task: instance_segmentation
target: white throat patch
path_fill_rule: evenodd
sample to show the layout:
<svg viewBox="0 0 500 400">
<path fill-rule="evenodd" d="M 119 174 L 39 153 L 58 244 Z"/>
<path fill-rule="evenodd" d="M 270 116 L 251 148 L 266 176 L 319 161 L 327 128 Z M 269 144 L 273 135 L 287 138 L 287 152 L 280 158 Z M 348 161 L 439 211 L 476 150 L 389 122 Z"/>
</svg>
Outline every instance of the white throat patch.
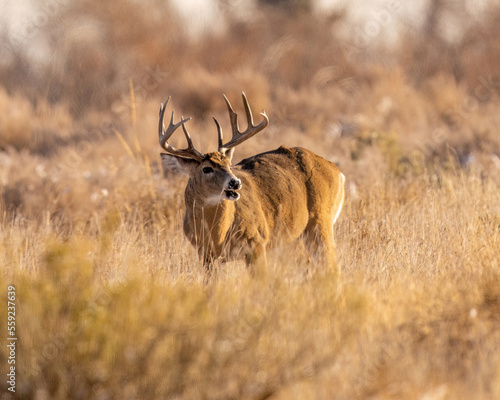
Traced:
<svg viewBox="0 0 500 400">
<path fill-rule="evenodd" d="M 222 194 L 214 195 L 212 195 L 205 198 L 204 204 L 210 206 L 218 205 L 219 204 L 225 199 L 224 192 L 220 193 Z"/>
</svg>

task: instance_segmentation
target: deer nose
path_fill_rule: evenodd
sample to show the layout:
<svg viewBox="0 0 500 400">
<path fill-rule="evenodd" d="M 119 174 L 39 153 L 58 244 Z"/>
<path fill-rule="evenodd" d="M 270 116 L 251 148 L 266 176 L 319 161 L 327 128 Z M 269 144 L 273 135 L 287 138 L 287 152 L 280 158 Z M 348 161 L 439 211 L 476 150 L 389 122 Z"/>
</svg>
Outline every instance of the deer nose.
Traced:
<svg viewBox="0 0 500 400">
<path fill-rule="evenodd" d="M 237 178 L 233 178 L 229 181 L 228 185 L 228 189 L 235 190 L 237 190 L 241 188 L 241 180 Z"/>
</svg>

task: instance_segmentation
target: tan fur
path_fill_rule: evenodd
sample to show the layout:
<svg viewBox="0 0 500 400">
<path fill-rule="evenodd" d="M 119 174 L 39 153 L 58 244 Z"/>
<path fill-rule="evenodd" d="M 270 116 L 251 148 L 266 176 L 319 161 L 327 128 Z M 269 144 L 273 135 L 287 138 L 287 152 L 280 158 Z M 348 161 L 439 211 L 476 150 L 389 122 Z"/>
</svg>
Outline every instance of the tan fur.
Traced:
<svg viewBox="0 0 500 400">
<path fill-rule="evenodd" d="M 281 147 L 273 151 L 260 154 L 244 160 L 232 167 L 224 155 L 212 153 L 191 173 L 185 192 L 186 213 L 184 220 L 184 232 L 191 242 L 197 249 L 205 265 L 209 266 L 214 259 L 221 257 L 225 260 L 244 258 L 248 265 L 266 267 L 266 250 L 280 244 L 286 244 L 303 237 L 312 256 L 318 257 L 332 268 L 336 268 L 333 226 L 336 217 L 340 211 L 344 196 L 344 177 L 334 164 L 305 149 Z M 223 200 L 217 204 L 204 204 L 207 193 L 203 191 L 203 174 L 199 172 L 203 165 L 211 165 L 214 169 L 218 168 L 223 172 L 220 176 L 221 188 L 227 173 L 232 174 L 241 180 L 240 198 L 236 201 Z"/>
<path fill-rule="evenodd" d="M 159 143 L 168 154 L 161 154 L 164 168 L 184 173 L 190 176 L 185 192 L 186 213 L 184 220 L 184 232 L 196 249 L 207 268 L 219 257 L 225 260 L 244 258 L 247 264 L 261 271 L 265 270 L 267 249 L 303 238 L 311 255 L 337 271 L 333 226 L 341 210 L 344 197 L 344 176 L 334 164 L 303 148 L 287 148 L 282 146 L 275 150 L 248 158 L 232 167 L 231 162 L 234 148 L 266 127 L 269 121 L 264 111 L 260 114 L 263 120 L 255 126 L 247 97 L 242 93 L 248 128 L 242 132 L 238 129 L 237 116 L 225 95 L 232 128 L 232 139 L 224 144 L 221 126 L 214 117 L 218 132 L 218 152 L 203 154 L 196 150 L 184 125 L 189 119 L 183 119 L 177 124 L 173 124 L 173 114 L 167 130 L 163 124 L 163 117 L 168 100 L 160 106 Z M 169 144 L 168 139 L 181 124 L 188 144 L 187 149 L 176 149 Z"/>
</svg>

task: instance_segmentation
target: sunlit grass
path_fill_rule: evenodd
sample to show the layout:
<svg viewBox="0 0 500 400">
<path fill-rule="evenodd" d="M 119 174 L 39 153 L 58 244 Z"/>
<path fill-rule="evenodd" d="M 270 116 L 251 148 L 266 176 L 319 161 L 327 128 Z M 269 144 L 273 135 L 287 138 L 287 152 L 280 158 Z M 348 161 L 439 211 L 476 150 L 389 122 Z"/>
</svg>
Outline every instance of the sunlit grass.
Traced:
<svg viewBox="0 0 500 400">
<path fill-rule="evenodd" d="M 437 177 L 431 174 L 405 181 L 386 180 L 384 184 L 360 190 L 358 199 L 349 199 L 336 229 L 338 255 L 343 272 L 339 279 L 326 274 L 321 267 L 302 264 L 300 247 L 286 248 L 297 255 L 285 257 L 279 251 L 271 254 L 269 272 L 264 280 L 252 279 L 241 262 L 217 266 L 215 275 L 208 279 L 194 252 L 181 233 L 179 212 L 168 220 L 158 212 L 151 220 L 145 210 L 132 212 L 108 204 L 96 210 L 87 225 L 77 225 L 60 236 L 56 221 L 5 221 L 1 240 L 4 285 L 15 284 L 18 292 L 19 376 L 18 396 L 47 395 L 52 398 L 220 398 L 318 398 L 345 397 L 417 398 L 442 392 L 451 398 L 495 398 L 499 393 L 498 317 L 500 309 L 500 275 L 497 255 L 500 248 L 500 222 L 495 181 L 452 170 Z M 169 200 L 156 192 L 159 210 Z"/>
<path fill-rule="evenodd" d="M 95 1 L 59 3 L 34 34 L 46 37 L 54 51 L 54 63 L 33 63 L 26 49 L 6 46 L 0 69 L 0 201 L 1 335 L 7 335 L 7 286 L 16 286 L 16 394 L 17 399 L 379 399 L 499 399 L 500 395 L 500 147 L 498 32 L 500 12 L 494 4 L 485 19 L 466 22 L 462 38 L 449 44 L 435 30 L 403 29 L 400 47 L 388 48 L 347 38 L 345 14 L 317 15 L 257 7 L 245 21 L 225 2 L 226 31 L 190 39 L 168 3 L 122 1 L 120 6 Z M 335 227 L 340 276 L 331 276 L 323 266 L 309 262 L 301 243 L 272 250 L 266 275 L 253 279 L 242 261 L 215 264 L 209 276 L 182 232 L 185 177 L 164 174 L 160 168 L 157 137 L 159 104 L 170 94 L 169 112 L 192 117 L 188 124 L 195 146 L 204 152 L 216 149 L 216 130 L 210 117 L 213 113 L 228 132 L 229 123 L 222 93 L 235 100 L 243 89 L 255 111 L 265 109 L 270 118 L 269 128 L 236 149 L 235 161 L 282 145 L 303 146 L 338 164 L 346 179 L 346 204 Z M 442 3 L 428 21 L 440 21 L 447 9 L 453 16 L 461 6 Z M 2 344 L 0 351 L 2 373 L 6 372 L 7 348 Z M 171 139 L 174 146 L 184 146 L 182 134 Z M 1 380 L 0 399 L 5 398 L 7 381 Z M 10 44 L 8 27 L 0 35 Z"/>
</svg>

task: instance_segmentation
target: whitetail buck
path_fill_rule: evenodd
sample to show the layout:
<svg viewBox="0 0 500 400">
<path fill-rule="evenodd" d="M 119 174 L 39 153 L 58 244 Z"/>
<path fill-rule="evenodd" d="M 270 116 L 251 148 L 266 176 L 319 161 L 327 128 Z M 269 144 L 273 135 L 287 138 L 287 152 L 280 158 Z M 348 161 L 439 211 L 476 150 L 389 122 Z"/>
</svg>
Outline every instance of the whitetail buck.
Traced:
<svg viewBox="0 0 500 400">
<path fill-rule="evenodd" d="M 246 131 L 240 132 L 236 114 L 225 96 L 232 128 L 232 139 L 224 144 L 221 126 L 214 117 L 218 132 L 218 152 L 203 154 L 195 149 L 185 124 L 190 118 L 183 119 L 175 125 L 173 112 L 166 132 L 163 121 L 165 109 L 170 98 L 160 107 L 159 120 L 159 143 L 168 154 L 161 153 L 163 168 L 187 174 L 189 178 L 185 192 L 185 202 L 184 233 L 197 250 L 207 269 L 217 257 L 225 261 L 244 257 L 247 266 L 266 268 L 266 250 L 278 244 L 286 244 L 302 237 L 311 255 L 327 263 L 330 268 L 336 269 L 335 247 L 333 226 L 342 208 L 344 196 L 344 176 L 334 164 L 303 148 L 289 148 L 282 146 L 275 150 L 259 154 L 243 160 L 236 165 L 231 164 L 234 148 L 265 128 L 269 121 L 264 110 L 261 114 L 264 120 L 255 126 L 246 96 L 242 94 L 248 125 Z M 187 149 L 175 149 L 167 141 L 181 124 L 188 144 Z"/>
</svg>

